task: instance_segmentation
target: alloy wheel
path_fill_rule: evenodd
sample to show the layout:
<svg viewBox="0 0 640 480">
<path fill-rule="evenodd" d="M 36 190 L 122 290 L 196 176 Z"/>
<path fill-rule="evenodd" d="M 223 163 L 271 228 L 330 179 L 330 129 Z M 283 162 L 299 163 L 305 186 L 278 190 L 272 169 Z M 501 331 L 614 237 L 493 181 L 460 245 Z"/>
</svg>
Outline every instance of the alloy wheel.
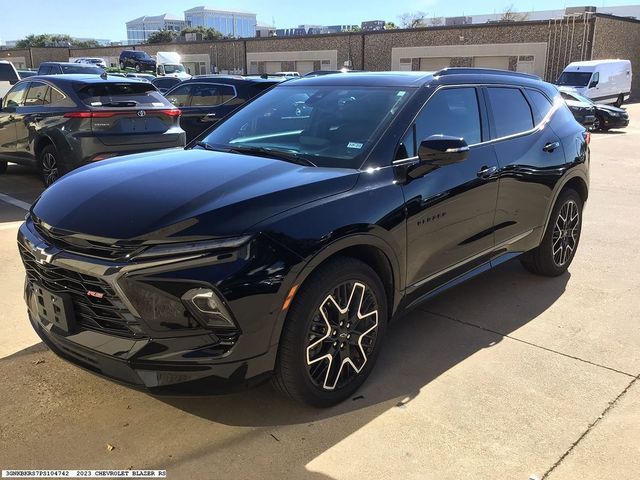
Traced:
<svg viewBox="0 0 640 480">
<path fill-rule="evenodd" d="M 309 376 L 315 386 L 329 391 L 341 388 L 357 377 L 366 364 L 374 349 L 378 330 L 378 302 L 371 288 L 359 281 L 347 281 L 337 286 L 328 294 L 315 312 L 308 331 L 308 344 L 306 348 L 306 363 Z"/>
<path fill-rule="evenodd" d="M 592 130 L 599 130 L 601 126 L 601 123 L 599 117 L 596 117 L 592 125 Z"/>
<path fill-rule="evenodd" d="M 45 152 L 42 158 L 42 175 L 44 180 L 45 186 L 49 186 L 53 183 L 58 179 L 58 168 L 55 156 L 49 152 Z"/>
<path fill-rule="evenodd" d="M 556 220 L 552 236 L 552 253 L 554 262 L 557 266 L 561 267 L 567 263 L 575 252 L 579 237 L 580 231 L 580 213 L 577 205 L 574 200 L 569 200 L 562 205 Z"/>
</svg>

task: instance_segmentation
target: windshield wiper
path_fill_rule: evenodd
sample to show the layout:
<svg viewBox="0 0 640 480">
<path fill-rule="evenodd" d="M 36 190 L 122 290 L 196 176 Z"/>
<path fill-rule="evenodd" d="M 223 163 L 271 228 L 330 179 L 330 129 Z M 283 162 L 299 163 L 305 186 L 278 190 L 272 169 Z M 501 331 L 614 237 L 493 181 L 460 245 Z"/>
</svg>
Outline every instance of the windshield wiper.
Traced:
<svg viewBox="0 0 640 480">
<path fill-rule="evenodd" d="M 259 155 L 271 158 L 274 158 L 286 161 L 300 165 L 317 167 L 314 163 L 298 154 L 299 153 L 285 151 L 266 147 L 250 146 L 233 146 L 228 149 L 229 152 L 235 153 Z"/>
<path fill-rule="evenodd" d="M 290 152 L 266 147 L 248 146 L 218 147 L 202 141 L 198 141 L 195 145 L 210 151 L 256 155 L 279 159 L 300 165 L 316 167 L 316 164 L 294 152 Z"/>
</svg>

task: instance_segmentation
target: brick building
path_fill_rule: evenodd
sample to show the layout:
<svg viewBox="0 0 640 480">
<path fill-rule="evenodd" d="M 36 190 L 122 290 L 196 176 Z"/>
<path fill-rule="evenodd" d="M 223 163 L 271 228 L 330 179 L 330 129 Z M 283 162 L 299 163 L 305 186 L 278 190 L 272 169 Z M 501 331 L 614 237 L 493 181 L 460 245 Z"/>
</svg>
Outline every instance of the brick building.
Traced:
<svg viewBox="0 0 640 480">
<path fill-rule="evenodd" d="M 140 45 L 133 47 L 153 55 L 158 51 L 176 51 L 181 53 L 192 73 L 211 72 L 215 66 L 221 72 L 267 73 L 279 71 L 298 71 L 302 73 L 313 70 L 338 69 L 346 65 L 352 68 L 376 71 L 387 70 L 433 70 L 447 66 L 480 66 L 507 69 L 534 73 L 552 82 L 570 61 L 611 58 L 630 59 L 635 73 L 631 92 L 640 97 L 640 21 L 598 13 L 592 15 L 566 17 L 561 20 L 494 23 L 429 27 L 424 29 L 376 31 L 281 38 L 275 37 L 228 40 L 213 42 L 187 42 L 162 45 Z M 116 58 L 123 47 L 104 47 L 91 49 L 63 49 L 0 50 L 0 58 L 21 59 L 25 67 L 37 67 L 40 62 L 48 60 L 65 60 L 70 57 L 89 56 Z"/>
</svg>

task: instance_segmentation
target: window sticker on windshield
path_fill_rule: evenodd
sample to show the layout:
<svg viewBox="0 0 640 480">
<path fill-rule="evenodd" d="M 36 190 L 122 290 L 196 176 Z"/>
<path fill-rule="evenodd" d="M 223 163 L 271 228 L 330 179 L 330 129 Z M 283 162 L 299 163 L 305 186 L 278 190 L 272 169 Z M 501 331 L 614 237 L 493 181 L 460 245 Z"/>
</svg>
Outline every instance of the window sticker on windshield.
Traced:
<svg viewBox="0 0 640 480">
<path fill-rule="evenodd" d="M 363 143 L 353 142 L 349 142 L 347 146 L 347 148 L 357 149 L 361 149 L 363 145 Z"/>
<path fill-rule="evenodd" d="M 397 96 L 400 97 L 404 96 L 406 93 L 406 91 L 398 91 Z"/>
</svg>

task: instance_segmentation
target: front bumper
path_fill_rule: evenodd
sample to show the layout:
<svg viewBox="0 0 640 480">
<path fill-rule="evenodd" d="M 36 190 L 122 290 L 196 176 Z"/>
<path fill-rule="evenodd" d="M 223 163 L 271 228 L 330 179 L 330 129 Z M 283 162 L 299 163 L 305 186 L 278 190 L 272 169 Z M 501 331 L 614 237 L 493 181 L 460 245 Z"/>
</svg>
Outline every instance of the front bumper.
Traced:
<svg viewBox="0 0 640 480">
<path fill-rule="evenodd" d="M 604 127 L 609 128 L 623 128 L 629 126 L 629 118 L 607 116 L 609 117 L 604 117 L 602 123 Z"/>
<path fill-rule="evenodd" d="M 239 274 L 246 270 L 255 272 L 254 263 L 270 259 L 265 253 L 250 259 L 239 259 L 219 264 L 206 255 L 183 262 L 174 260 L 168 264 L 139 264 L 132 270 L 131 265 L 93 258 L 63 250 L 45 241 L 30 218 L 19 229 L 18 243 L 27 272 L 24 294 L 31 324 L 43 341 L 59 356 L 90 371 L 131 386 L 148 389 L 155 393 L 212 393 L 250 386 L 268 376 L 274 367 L 278 341 L 272 340 L 276 318 L 281 310 L 273 308 L 273 302 L 280 302 L 278 279 L 263 280 L 255 288 L 247 289 L 245 279 Z M 201 286 L 204 281 L 230 296 L 229 305 L 238 322 L 239 330 L 234 334 L 207 329 L 197 325 L 187 328 L 183 325 L 154 323 L 137 312 L 121 287 L 130 288 L 130 282 L 144 282 L 150 277 L 157 283 L 168 282 L 182 285 L 196 277 Z M 40 313 L 36 286 L 71 299 L 73 328 L 64 330 Z M 244 291 L 234 290 L 231 295 L 224 280 L 229 277 L 244 286 Z M 104 292 L 106 303 L 94 303 L 95 298 L 89 298 L 89 289 Z M 103 321 L 107 308 L 118 314 Z M 29 256 L 38 251 L 45 252 L 44 257 Z M 271 260 L 282 262 L 282 256 L 274 255 Z M 34 267 L 34 259 L 45 263 Z"/>
</svg>

